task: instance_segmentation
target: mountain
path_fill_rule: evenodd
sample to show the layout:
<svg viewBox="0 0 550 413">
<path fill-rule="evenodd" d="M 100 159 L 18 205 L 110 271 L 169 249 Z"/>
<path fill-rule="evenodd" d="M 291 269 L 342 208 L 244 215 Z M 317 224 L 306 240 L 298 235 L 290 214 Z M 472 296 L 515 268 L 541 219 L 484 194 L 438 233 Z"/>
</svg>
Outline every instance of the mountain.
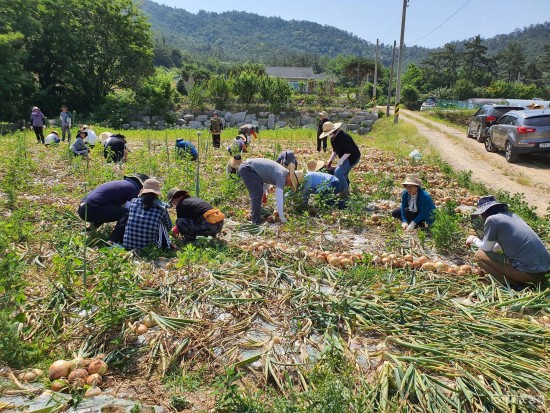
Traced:
<svg viewBox="0 0 550 413">
<path fill-rule="evenodd" d="M 286 60 L 295 60 L 299 56 L 313 56 L 317 59 L 322 56 L 352 55 L 375 58 L 375 44 L 343 30 L 330 26 L 307 21 L 286 20 L 276 17 L 266 17 L 251 13 L 234 11 L 220 13 L 201 11 L 195 15 L 183 9 L 161 5 L 149 0 L 143 0 L 141 7 L 148 17 L 153 29 L 163 44 L 183 50 L 196 57 L 214 57 L 223 61 L 246 61 L 262 63 L 270 65 L 284 65 Z M 550 23 L 544 23 L 517 30 L 510 34 L 503 34 L 484 40 L 490 56 L 507 47 L 509 42 L 519 42 L 526 52 L 527 62 L 538 56 L 544 43 L 550 43 Z M 413 46 L 404 48 L 404 62 L 419 62 L 428 56 L 434 49 Z M 392 46 L 381 44 L 379 55 L 382 63 L 387 66 L 391 64 Z M 464 41 L 453 42 L 460 46 Z"/>
</svg>

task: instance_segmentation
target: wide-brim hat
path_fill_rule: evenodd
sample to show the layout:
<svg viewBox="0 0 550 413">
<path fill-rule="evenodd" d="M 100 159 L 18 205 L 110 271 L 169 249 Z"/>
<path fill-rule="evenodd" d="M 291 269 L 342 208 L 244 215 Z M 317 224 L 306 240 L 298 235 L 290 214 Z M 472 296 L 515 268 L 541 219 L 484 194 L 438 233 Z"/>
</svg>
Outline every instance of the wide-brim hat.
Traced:
<svg viewBox="0 0 550 413">
<path fill-rule="evenodd" d="M 235 157 L 231 157 L 228 163 L 231 168 L 234 169 L 238 169 L 239 167 L 242 163 L 243 162 L 242 159 L 236 159 Z"/>
<path fill-rule="evenodd" d="M 332 122 L 328 121 L 323 124 L 323 133 L 320 134 L 319 139 L 322 139 L 337 130 L 341 127 L 342 123 L 340 122 L 333 124 Z"/>
<path fill-rule="evenodd" d="M 320 160 L 309 160 L 307 163 L 307 168 L 309 172 L 316 172 L 323 168 L 325 165 L 324 161 Z"/>
<path fill-rule="evenodd" d="M 422 187 L 422 182 L 419 175 L 417 174 L 407 174 L 403 182 L 402 183 L 403 186 L 408 185 L 414 185 L 420 187 Z"/>
<path fill-rule="evenodd" d="M 180 188 L 174 187 L 176 188 L 172 188 L 168 191 L 167 196 L 168 202 L 171 202 L 173 198 L 179 197 L 181 196 L 188 197 L 189 195 L 189 193 L 187 191 L 179 189 Z"/>
<path fill-rule="evenodd" d="M 143 187 L 139 193 L 138 196 L 148 193 L 152 193 L 158 196 L 159 198 L 161 195 L 160 186 L 160 182 L 157 180 L 152 178 L 144 181 L 143 186 Z"/>
<path fill-rule="evenodd" d="M 479 207 L 474 211 L 473 215 L 480 215 L 484 213 L 494 206 L 504 206 L 506 210 L 508 209 L 508 205 L 505 203 L 499 203 L 493 195 L 487 195 L 489 196 L 484 196 L 479 198 L 477 207 Z"/>
<path fill-rule="evenodd" d="M 291 182 L 291 187 L 294 193 L 295 191 L 296 193 L 299 183 L 303 182 L 304 178 L 303 172 L 301 171 L 297 171 L 296 172 L 294 163 L 290 163 L 287 168 L 289 171 Z"/>
<path fill-rule="evenodd" d="M 86 137 L 88 135 L 88 132 L 85 130 L 79 130 L 77 135 L 84 134 L 85 134 Z"/>
<path fill-rule="evenodd" d="M 149 176 L 145 174 L 139 173 L 135 173 L 128 175 L 124 176 L 124 179 L 129 180 L 129 179 L 133 180 L 138 183 L 140 187 L 143 187 L 144 182 L 149 179 Z"/>
<path fill-rule="evenodd" d="M 99 137 L 100 142 L 104 142 L 106 140 L 111 137 L 112 133 L 107 131 L 103 132 L 102 132 Z"/>
<path fill-rule="evenodd" d="M 82 130 L 86 130 L 90 127 L 87 125 L 83 125 L 82 128 Z"/>
<path fill-rule="evenodd" d="M 276 161 L 287 168 L 290 163 L 294 163 L 296 167 L 297 162 L 296 157 L 293 150 L 287 150 L 282 152 L 279 156 Z"/>
</svg>

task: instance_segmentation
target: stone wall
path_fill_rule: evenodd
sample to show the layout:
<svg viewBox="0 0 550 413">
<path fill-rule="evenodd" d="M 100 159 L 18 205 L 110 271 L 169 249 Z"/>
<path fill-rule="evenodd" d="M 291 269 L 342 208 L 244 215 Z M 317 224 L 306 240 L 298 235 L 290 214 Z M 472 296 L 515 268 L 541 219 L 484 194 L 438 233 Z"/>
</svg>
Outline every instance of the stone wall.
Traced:
<svg viewBox="0 0 550 413">
<path fill-rule="evenodd" d="M 290 113 L 282 112 L 278 114 L 267 112 L 230 112 L 218 111 L 219 116 L 222 120 L 225 128 L 238 127 L 248 123 L 258 126 L 260 130 L 270 130 L 284 128 L 295 128 L 316 129 L 319 117 L 317 112 Z M 150 128 L 163 130 L 167 128 L 188 129 L 209 129 L 210 121 L 213 111 L 207 111 L 200 113 L 192 113 L 185 111 L 180 113 L 175 125 L 168 125 L 160 116 L 139 116 L 134 120 L 123 125 L 123 129 L 141 129 Z M 333 123 L 340 122 L 344 124 L 343 128 L 361 135 L 369 132 L 373 123 L 379 118 L 377 112 L 363 111 L 343 110 L 329 112 L 329 118 Z"/>
</svg>

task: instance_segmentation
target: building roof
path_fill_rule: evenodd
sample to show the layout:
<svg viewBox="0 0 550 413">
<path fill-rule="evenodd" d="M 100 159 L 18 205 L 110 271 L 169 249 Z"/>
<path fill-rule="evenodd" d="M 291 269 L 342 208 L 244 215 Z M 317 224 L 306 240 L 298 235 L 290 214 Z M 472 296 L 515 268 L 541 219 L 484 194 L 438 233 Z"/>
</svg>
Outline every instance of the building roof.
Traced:
<svg viewBox="0 0 550 413">
<path fill-rule="evenodd" d="M 271 76 L 278 77 L 291 81 L 323 80 L 336 81 L 335 75 L 325 74 L 326 73 L 317 74 L 313 73 L 313 69 L 310 67 L 279 67 L 266 67 L 266 73 Z"/>
</svg>

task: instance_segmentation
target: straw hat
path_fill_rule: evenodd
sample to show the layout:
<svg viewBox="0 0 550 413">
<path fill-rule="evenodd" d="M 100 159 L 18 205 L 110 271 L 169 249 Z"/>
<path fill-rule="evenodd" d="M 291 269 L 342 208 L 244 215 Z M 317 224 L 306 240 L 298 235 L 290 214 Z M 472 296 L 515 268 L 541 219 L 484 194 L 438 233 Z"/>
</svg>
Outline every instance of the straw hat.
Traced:
<svg viewBox="0 0 550 413">
<path fill-rule="evenodd" d="M 158 180 L 154 179 L 148 179 L 143 183 L 143 187 L 138 196 L 148 193 L 152 193 L 158 196 L 159 198 L 161 195 L 160 187 L 160 183 Z"/>
<path fill-rule="evenodd" d="M 104 142 L 106 140 L 111 137 L 112 133 L 107 131 L 103 132 L 102 132 L 99 137 L 100 142 Z"/>
<path fill-rule="evenodd" d="M 333 124 L 332 122 L 328 121 L 323 124 L 322 130 L 323 128 L 323 134 L 322 132 L 318 139 L 321 139 L 327 136 L 341 127 L 342 123 L 340 122 Z"/>
<path fill-rule="evenodd" d="M 476 215 L 480 215 L 482 214 L 491 208 L 495 206 L 503 206 L 507 209 L 508 209 L 508 205 L 504 203 L 500 203 L 496 201 L 496 198 L 492 195 L 487 195 L 489 196 L 484 196 L 479 198 L 478 202 L 478 206 L 477 210 L 472 214 Z"/>
<path fill-rule="evenodd" d="M 241 158 L 237 159 L 235 157 L 231 157 L 231 158 L 228 163 L 229 166 L 233 169 L 238 169 L 242 162 L 243 162 Z"/>
<path fill-rule="evenodd" d="M 295 192 L 297 191 L 298 185 L 299 183 L 303 182 L 304 179 L 304 175 L 302 171 L 295 171 L 295 167 L 294 163 L 290 163 L 287 168 L 289 171 L 291 182 L 291 187 L 294 193 Z"/>
<path fill-rule="evenodd" d="M 402 183 L 403 186 L 408 185 L 414 185 L 420 187 L 422 186 L 422 183 L 420 178 L 418 174 L 407 174 L 404 181 Z"/>
<path fill-rule="evenodd" d="M 167 194 L 168 202 L 171 202 L 173 198 L 182 196 L 187 197 L 189 196 L 189 193 L 187 191 L 179 189 L 180 188 L 171 188 L 168 192 Z"/>
<path fill-rule="evenodd" d="M 328 115 L 327 111 L 322 111 L 318 113 L 321 118 L 325 118 L 328 119 L 329 115 Z"/>
<path fill-rule="evenodd" d="M 309 172 L 316 172 L 323 168 L 325 165 L 324 161 L 320 160 L 316 161 L 317 160 L 309 160 L 307 163 L 307 168 Z"/>
</svg>

